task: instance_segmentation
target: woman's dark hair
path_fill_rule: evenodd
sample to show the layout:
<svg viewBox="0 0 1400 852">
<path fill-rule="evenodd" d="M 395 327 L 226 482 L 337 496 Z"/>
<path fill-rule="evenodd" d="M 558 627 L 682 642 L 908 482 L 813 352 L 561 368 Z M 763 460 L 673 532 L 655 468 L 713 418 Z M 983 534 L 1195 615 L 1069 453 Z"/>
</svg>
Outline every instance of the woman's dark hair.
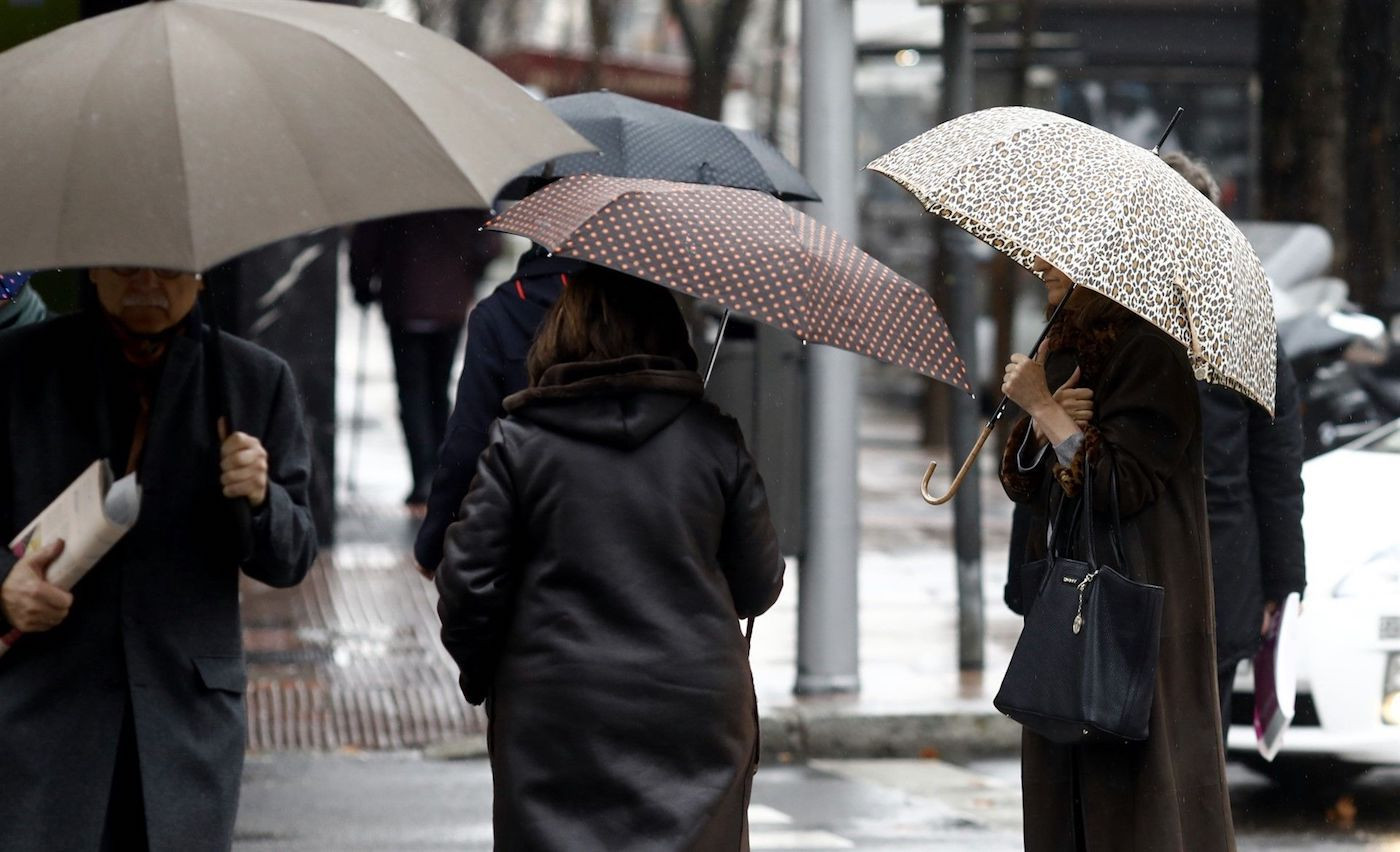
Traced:
<svg viewBox="0 0 1400 852">
<path fill-rule="evenodd" d="M 1132 311 L 1109 298 L 1085 287 L 1077 287 L 1070 297 L 1066 319 L 1080 331 L 1084 332 L 1123 321 L 1136 315 Z"/>
<path fill-rule="evenodd" d="M 623 274 L 596 267 L 569 277 L 560 297 L 545 318 L 527 357 L 527 369 L 530 385 L 535 387 L 546 369 L 561 363 L 611 360 L 634 355 L 651 355 L 676 359 L 694 371 L 699 363 L 689 341 L 689 331 L 673 296 L 664 288 Z"/>
</svg>

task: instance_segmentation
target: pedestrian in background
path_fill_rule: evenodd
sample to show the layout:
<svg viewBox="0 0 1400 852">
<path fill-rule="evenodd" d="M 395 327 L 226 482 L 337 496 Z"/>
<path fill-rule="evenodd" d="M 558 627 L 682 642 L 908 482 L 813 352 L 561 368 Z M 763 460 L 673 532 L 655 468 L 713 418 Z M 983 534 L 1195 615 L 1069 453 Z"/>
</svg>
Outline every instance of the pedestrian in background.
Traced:
<svg viewBox="0 0 1400 852">
<path fill-rule="evenodd" d="M 0 332 L 44 321 L 48 315 L 47 307 L 43 300 L 33 288 L 26 285 L 30 276 L 26 273 L 0 273 Z"/>
<path fill-rule="evenodd" d="M 1217 852 L 1235 848 L 1219 727 L 1208 534 L 1203 492 L 1202 445 L 1198 395 L 1184 347 L 1155 326 L 1107 298 L 1079 287 L 1034 360 L 1017 354 L 1006 367 L 1002 391 L 1028 414 L 1014 425 L 1004 453 L 1000 479 L 1009 498 L 1032 509 L 1023 563 L 1045 557 L 1048 525 L 1063 501 L 1080 499 L 1086 476 L 1094 476 L 1095 505 L 1084 508 L 1103 518 L 1114 508 L 1121 518 L 1122 546 L 1133 580 L 1165 587 L 1156 682 L 1147 740 L 1133 743 L 1057 744 L 1028 729 L 1023 731 L 1022 774 L 1025 848 L 1030 852 L 1104 852 L 1108 850 Z M 1068 295 L 1072 283 L 1055 265 L 1035 258 L 1047 292 L 1047 315 Z M 1088 397 L 1062 393 L 1075 388 L 1093 391 Z"/>
<path fill-rule="evenodd" d="M 758 742 L 756 703 L 740 620 L 767 611 L 780 592 L 784 570 L 762 483 L 735 422 L 706 401 L 682 314 L 667 290 L 598 268 L 570 279 L 528 355 L 529 388 L 506 399 L 507 416 L 496 423 L 457 521 L 447 531 L 445 556 L 436 574 L 443 643 L 460 666 L 462 691 L 471 704 L 487 702 L 496 848 L 541 850 L 746 849 L 747 807 Z"/>
<path fill-rule="evenodd" d="M 25 366 L 0 372 L 0 417 L 9 427 L 0 434 L 0 524 L 8 541 L 97 458 L 106 458 L 116 472 L 135 472 L 143 491 L 138 522 L 69 594 L 46 581 L 44 573 L 63 545 L 54 541 L 19 558 L 0 550 L 0 632 L 24 631 L 0 663 L 0 850 L 227 850 L 232 844 L 247 731 L 239 572 L 278 588 L 301 581 L 315 556 L 316 538 L 307 501 L 310 457 L 292 372 L 280 358 L 250 343 L 225 335 L 222 346 L 231 414 L 240 431 L 220 436 L 212 420 L 204 334 L 197 304 L 200 276 L 169 269 L 94 268 L 81 312 L 0 334 L 0 363 Z M 251 503 L 252 556 L 240 566 L 230 498 Z"/>
<path fill-rule="evenodd" d="M 414 481 L 405 502 L 416 514 L 425 510 L 439 448 L 444 441 L 450 406 L 449 392 L 451 371 L 466 316 L 485 268 L 499 252 L 500 237 L 481 230 L 488 214 L 470 210 L 449 210 L 405 215 L 358 224 L 352 233 L 350 275 L 357 303 L 364 305 L 379 300 L 388 330 L 394 359 L 401 421 Z"/>
<path fill-rule="evenodd" d="M 1292 591 L 1302 593 L 1307 583 L 1302 523 L 1303 503 L 1303 438 L 1297 381 L 1279 343 L 1276 347 L 1276 394 L 1274 415 L 1237 392 L 1218 384 L 1198 382 L 1204 435 L 1205 486 L 1210 529 L 1217 632 L 1216 645 L 1223 735 L 1228 738 L 1233 684 L 1239 663 L 1255 653 L 1283 602 Z M 1221 190 L 1205 165 L 1182 153 L 1165 154 L 1163 160 L 1218 206 Z"/>
<path fill-rule="evenodd" d="M 486 446 L 491 423 L 505 414 L 504 399 L 528 387 L 526 358 L 541 323 L 572 275 L 587 267 L 583 262 L 552 256 L 536 245 L 522 255 L 513 276 L 475 306 L 468 318 L 467 339 L 456 396 L 432 482 L 425 518 L 416 536 L 414 551 L 419 570 L 430 577 L 442 559 L 445 530 L 458 516 L 459 508 L 475 473 L 479 455 Z"/>
</svg>

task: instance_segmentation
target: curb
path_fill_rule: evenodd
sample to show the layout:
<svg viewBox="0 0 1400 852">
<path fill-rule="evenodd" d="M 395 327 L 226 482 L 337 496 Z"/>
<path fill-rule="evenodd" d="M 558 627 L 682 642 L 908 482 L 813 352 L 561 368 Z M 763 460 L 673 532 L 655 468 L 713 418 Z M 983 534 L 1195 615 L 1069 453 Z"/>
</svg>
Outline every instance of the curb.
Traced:
<svg viewBox="0 0 1400 852">
<path fill-rule="evenodd" d="M 999 713 L 937 713 L 894 715 L 845 715 L 789 709 L 760 718 L 760 754 L 762 762 L 791 763 L 822 759 L 935 758 L 956 762 L 985 757 L 1019 754 L 1022 727 Z M 487 751 L 485 734 L 462 736 L 423 747 L 422 758 L 430 760 L 455 760 L 486 759 Z"/>
<path fill-rule="evenodd" d="M 975 758 L 1019 754 L 1022 727 L 1000 713 L 938 713 L 895 715 L 837 715 L 791 709 L 760 718 L 761 760 L 781 763 L 804 762 L 814 759 L 899 758 L 937 758 L 957 761 Z"/>
</svg>

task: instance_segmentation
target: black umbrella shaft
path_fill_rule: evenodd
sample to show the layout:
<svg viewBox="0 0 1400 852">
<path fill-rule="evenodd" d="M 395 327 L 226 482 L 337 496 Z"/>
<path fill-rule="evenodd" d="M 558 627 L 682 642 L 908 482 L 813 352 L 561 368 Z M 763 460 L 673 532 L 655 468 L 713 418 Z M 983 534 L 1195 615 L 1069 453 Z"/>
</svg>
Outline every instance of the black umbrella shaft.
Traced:
<svg viewBox="0 0 1400 852">
<path fill-rule="evenodd" d="M 1151 153 L 1155 154 L 1159 154 L 1161 147 L 1166 141 L 1180 117 L 1184 113 L 1184 108 L 1179 106 L 1168 124 L 1157 145 L 1151 149 Z"/>
<path fill-rule="evenodd" d="M 206 286 L 204 304 L 209 333 L 205 347 L 207 386 L 210 414 L 215 434 L 216 446 L 221 447 L 222 441 L 219 436 L 219 420 L 223 420 L 230 435 L 235 431 L 231 410 L 231 405 L 216 306 Z M 251 559 L 254 547 L 253 536 L 252 507 L 249 500 L 244 497 L 230 501 L 237 538 L 237 559 L 240 565 Z"/>
</svg>

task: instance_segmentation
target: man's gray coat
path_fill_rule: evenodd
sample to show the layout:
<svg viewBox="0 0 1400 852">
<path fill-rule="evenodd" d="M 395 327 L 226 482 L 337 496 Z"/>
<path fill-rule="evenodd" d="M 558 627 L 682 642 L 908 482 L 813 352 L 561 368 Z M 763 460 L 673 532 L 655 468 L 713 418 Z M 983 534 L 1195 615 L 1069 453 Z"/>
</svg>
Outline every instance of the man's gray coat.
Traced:
<svg viewBox="0 0 1400 852">
<path fill-rule="evenodd" d="M 246 734 L 238 581 L 227 501 L 219 492 L 217 440 L 211 429 L 199 326 L 172 339 L 155 394 L 148 438 L 138 474 L 145 492 L 138 525 L 74 588 L 75 602 L 64 623 L 49 632 L 23 636 L 0 660 L 0 849 L 96 849 L 103 829 L 122 719 L 130 695 L 151 850 L 224 850 L 231 846 Z M 97 457 L 126 457 L 126 448 L 111 449 L 110 405 L 113 359 L 121 358 L 96 313 L 84 312 L 0 335 L 0 526 L 6 542 Z M 224 345 L 234 424 L 263 441 L 269 460 L 268 498 L 254 514 L 255 554 L 242 569 L 250 576 L 280 588 L 300 582 L 315 557 L 315 537 L 307 503 L 309 455 L 293 378 L 284 361 L 252 344 L 225 336 Z M 9 574 L 16 559 L 0 555 L 0 581 Z"/>
</svg>

